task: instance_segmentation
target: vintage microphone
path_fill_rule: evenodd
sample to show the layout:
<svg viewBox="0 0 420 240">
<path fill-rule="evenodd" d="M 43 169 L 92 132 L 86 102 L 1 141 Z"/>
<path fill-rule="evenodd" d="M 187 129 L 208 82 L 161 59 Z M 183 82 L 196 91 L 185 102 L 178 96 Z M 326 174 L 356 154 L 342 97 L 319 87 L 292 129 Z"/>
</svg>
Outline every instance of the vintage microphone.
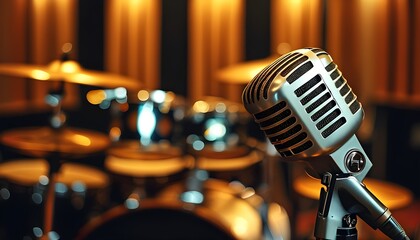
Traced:
<svg viewBox="0 0 420 240">
<path fill-rule="evenodd" d="M 320 239 L 357 239 L 356 221 L 356 215 L 360 217 L 374 229 L 378 228 L 391 239 L 408 239 L 407 235 L 388 210 L 362 183 L 372 164 L 355 135 L 361 124 L 364 114 L 362 107 L 354 94 L 329 54 L 320 48 L 306 48 L 293 51 L 282 56 L 267 66 L 253 78 L 244 89 L 242 99 L 245 107 L 277 150 L 283 161 L 304 161 L 309 165 L 308 173 L 320 179 L 327 189 L 321 188 L 320 200 L 315 229 L 315 238 Z"/>
</svg>

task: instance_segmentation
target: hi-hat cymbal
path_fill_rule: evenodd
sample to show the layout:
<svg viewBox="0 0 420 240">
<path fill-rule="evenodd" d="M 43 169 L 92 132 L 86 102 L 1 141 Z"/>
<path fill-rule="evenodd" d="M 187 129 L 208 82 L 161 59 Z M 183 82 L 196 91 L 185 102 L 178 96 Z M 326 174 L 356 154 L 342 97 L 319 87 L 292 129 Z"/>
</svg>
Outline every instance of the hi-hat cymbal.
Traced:
<svg viewBox="0 0 420 240">
<path fill-rule="evenodd" d="M 395 209 L 403 207 L 407 205 L 412 201 L 413 197 L 412 193 L 407 189 L 403 187 L 396 184 L 384 181 L 374 179 L 370 178 L 366 178 L 363 182 L 369 190 L 374 195 L 386 206 L 391 209 Z M 293 185 L 295 191 L 305 197 L 312 199 L 318 199 L 321 187 L 323 187 L 321 180 L 309 177 L 310 176 L 302 176 L 304 177 L 299 177 L 294 180 Z"/>
<path fill-rule="evenodd" d="M 36 65 L 20 64 L 4 63 L 0 64 L 0 74 L 18 77 L 22 77 L 42 81 L 61 81 L 71 83 L 101 87 L 113 88 L 120 87 L 125 87 L 131 89 L 140 89 L 140 83 L 135 79 L 133 79 L 116 74 L 106 73 L 100 71 L 88 70 L 83 69 L 76 61 L 69 60 L 65 61 L 55 60 L 47 65 Z"/>
<path fill-rule="evenodd" d="M 88 130 L 77 129 L 64 127 L 60 129 L 55 129 L 48 127 L 24 127 L 5 131 L 0 136 L 0 142 L 4 145 L 27 155 L 37 157 L 47 157 L 53 154 L 57 154 L 61 157 L 66 158 L 76 158 L 91 154 L 97 153 L 104 150 L 110 143 L 109 138 L 104 134 Z"/>
<path fill-rule="evenodd" d="M 253 77 L 257 74 L 265 67 L 274 61 L 279 56 L 272 56 L 267 58 L 256 60 L 249 61 L 234 65 L 224 68 L 217 72 L 216 77 L 218 81 L 235 84 L 246 84 L 251 81 Z"/>
</svg>

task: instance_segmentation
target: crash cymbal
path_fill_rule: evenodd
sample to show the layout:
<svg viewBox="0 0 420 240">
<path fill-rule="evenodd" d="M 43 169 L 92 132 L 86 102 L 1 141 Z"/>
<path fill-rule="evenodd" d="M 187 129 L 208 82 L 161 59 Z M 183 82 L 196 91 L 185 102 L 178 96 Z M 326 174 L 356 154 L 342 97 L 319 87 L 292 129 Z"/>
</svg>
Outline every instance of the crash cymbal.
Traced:
<svg viewBox="0 0 420 240">
<path fill-rule="evenodd" d="M 47 65 L 36 65 L 20 64 L 4 63 L 0 64 L 0 74 L 18 77 L 28 78 L 41 81 L 61 81 L 70 83 L 86 85 L 109 88 L 124 87 L 131 89 L 139 89 L 141 84 L 135 79 L 133 79 L 116 74 L 107 73 L 99 71 L 90 70 L 86 70 L 81 67 L 80 64 L 72 60 L 61 61 L 63 60 L 55 60 Z"/>
<path fill-rule="evenodd" d="M 48 127 L 26 127 L 4 131 L 0 136 L 0 142 L 4 145 L 27 155 L 37 157 L 47 157 L 54 153 L 64 158 L 76 158 L 102 151 L 110 144 L 109 138 L 104 134 L 88 130 L 77 129 L 64 127 L 60 129 L 55 129 Z"/>
<path fill-rule="evenodd" d="M 279 56 L 272 56 L 267 58 L 256 60 L 249 61 L 234 65 L 224 68 L 217 72 L 216 77 L 218 81 L 235 84 L 246 84 L 251 81 L 253 77 L 257 74 L 265 67 L 274 61 Z"/>
<path fill-rule="evenodd" d="M 370 178 L 366 178 L 363 182 L 369 190 L 374 195 L 386 206 L 391 209 L 395 209 L 403 207 L 407 205 L 412 201 L 413 197 L 412 193 L 407 189 L 403 187 L 396 184 L 380 180 Z M 294 180 L 293 185 L 295 191 L 305 197 L 312 199 L 318 199 L 319 197 L 321 187 L 326 187 L 321 184 L 321 180 L 317 179 L 307 176 L 302 176 L 304 177 L 299 177 Z"/>
</svg>

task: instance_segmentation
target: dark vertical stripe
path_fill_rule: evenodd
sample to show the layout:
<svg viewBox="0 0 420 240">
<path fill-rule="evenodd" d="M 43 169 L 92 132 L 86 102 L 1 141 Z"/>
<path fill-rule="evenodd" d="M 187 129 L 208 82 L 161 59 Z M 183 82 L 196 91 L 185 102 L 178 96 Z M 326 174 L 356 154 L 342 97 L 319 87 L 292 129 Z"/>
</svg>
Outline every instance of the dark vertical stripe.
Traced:
<svg viewBox="0 0 420 240">
<path fill-rule="evenodd" d="M 32 35 L 33 31 L 33 28 L 28 26 L 32 26 L 31 25 L 30 21 L 32 21 L 32 12 L 33 11 L 29 10 L 33 8 L 33 1 L 29 1 L 27 2 L 27 6 L 25 9 L 25 13 L 26 17 L 25 22 L 25 37 L 29 39 L 29 36 L 34 36 Z M 25 90 L 25 100 L 31 101 L 32 99 L 33 88 L 32 81 L 26 81 L 25 87 L 24 92 Z M 31 62 L 32 56 L 31 51 L 28 50 L 31 49 L 32 41 L 24 41 L 25 43 L 25 48 L 26 52 L 25 57 L 25 63 Z"/>
<path fill-rule="evenodd" d="M 78 37 L 78 60 L 81 65 L 85 68 L 90 69 L 103 70 L 104 66 L 103 63 L 104 55 L 103 51 L 104 47 L 104 0 L 91 0 L 89 1 L 79 1 L 78 6 L 79 13 L 78 30 L 79 30 Z"/>
<path fill-rule="evenodd" d="M 162 90 L 169 90 L 174 92 L 179 95 L 187 96 L 187 65 L 188 47 L 187 29 L 188 19 L 187 8 L 188 10 L 187 0 L 162 0 L 162 14 L 161 25 L 162 29 L 161 36 L 161 67 L 160 71 L 161 81 L 160 85 Z"/>
<path fill-rule="evenodd" d="M 258 59 L 267 57 L 271 54 L 270 41 L 270 14 L 271 16 L 270 7 L 270 0 L 246 0 L 245 15 L 245 43 L 246 49 L 245 56 L 246 60 Z"/>
<path fill-rule="evenodd" d="M 78 20 L 77 49 L 73 49 L 73 51 L 77 51 L 77 60 L 81 66 L 87 69 L 98 70 L 100 71 L 104 69 L 104 11 L 105 1 L 101 0 L 91 0 L 87 1 L 78 1 Z M 98 87 L 93 86 L 79 85 L 81 106 L 73 112 L 68 112 L 69 117 L 67 122 L 70 126 L 74 126 L 102 131 L 106 131 L 109 127 L 109 119 L 110 115 L 108 111 L 103 110 L 87 102 L 86 97 L 87 92 Z M 74 59 L 74 54 L 69 57 Z"/>
</svg>

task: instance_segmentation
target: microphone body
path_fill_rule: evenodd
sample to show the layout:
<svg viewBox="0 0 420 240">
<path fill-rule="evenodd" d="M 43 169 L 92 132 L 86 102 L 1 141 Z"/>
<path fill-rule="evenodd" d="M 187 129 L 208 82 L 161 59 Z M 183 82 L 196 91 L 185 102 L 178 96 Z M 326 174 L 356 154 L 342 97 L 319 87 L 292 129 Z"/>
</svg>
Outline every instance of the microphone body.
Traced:
<svg viewBox="0 0 420 240">
<path fill-rule="evenodd" d="M 328 53 L 320 49 L 300 49 L 284 55 L 262 70 L 245 88 L 242 97 L 244 105 L 248 112 L 252 114 L 254 118 L 284 160 L 292 161 L 301 160 L 307 161 L 319 179 L 326 170 L 335 173 L 347 173 L 352 172 L 360 181 L 364 178 L 372 165 L 354 135 L 360 126 L 364 115 L 361 105 Z M 343 159 L 351 148 L 357 148 L 363 156 L 364 161 L 355 172 Z M 354 161 L 350 163 L 354 165 L 358 163 Z M 327 161 L 325 157 L 331 158 Z"/>
<path fill-rule="evenodd" d="M 327 191 L 321 188 L 320 204 L 315 232 L 315 236 L 320 239 L 336 239 L 337 234 L 347 228 L 353 226 L 353 222 L 349 220 L 353 214 L 357 214 L 373 228 L 380 228 L 392 218 L 388 209 L 367 190 L 361 183 L 372 166 L 371 162 L 359 142 L 355 134 L 361 125 L 364 115 L 363 108 L 330 55 L 322 49 L 316 48 L 306 48 L 293 51 L 282 56 L 260 71 L 245 88 L 242 95 L 242 100 L 246 109 L 253 117 L 280 155 L 282 160 L 289 161 L 305 161 L 309 167 L 306 171 L 311 175 L 320 179 L 323 184 L 327 186 Z M 405 232 L 397 227 L 386 227 L 383 233 L 394 236 L 394 232 Z M 352 196 L 350 201 L 342 201 L 343 196 Z M 359 186 L 355 187 L 354 182 Z"/>
</svg>

